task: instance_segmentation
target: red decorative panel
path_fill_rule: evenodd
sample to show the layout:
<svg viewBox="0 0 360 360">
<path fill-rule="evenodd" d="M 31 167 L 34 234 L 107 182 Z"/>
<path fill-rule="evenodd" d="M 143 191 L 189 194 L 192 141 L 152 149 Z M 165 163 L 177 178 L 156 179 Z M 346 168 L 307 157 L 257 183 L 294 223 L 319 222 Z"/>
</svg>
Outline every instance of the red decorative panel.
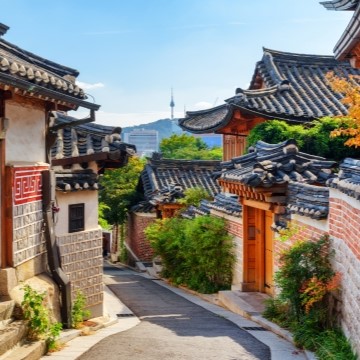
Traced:
<svg viewBox="0 0 360 360">
<path fill-rule="evenodd" d="M 49 168 L 45 166 L 38 167 L 34 166 L 35 167 L 31 167 L 13 168 L 13 184 L 14 204 L 19 205 L 31 202 L 38 201 L 42 199 L 42 179 L 41 174 L 43 170 L 47 170 Z"/>
</svg>

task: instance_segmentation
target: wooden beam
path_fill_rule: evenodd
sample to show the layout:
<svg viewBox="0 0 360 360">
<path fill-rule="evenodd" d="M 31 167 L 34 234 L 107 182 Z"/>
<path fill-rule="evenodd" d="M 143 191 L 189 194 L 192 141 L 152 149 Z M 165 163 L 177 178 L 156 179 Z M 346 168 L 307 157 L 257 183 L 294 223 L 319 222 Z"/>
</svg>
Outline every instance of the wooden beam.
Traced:
<svg viewBox="0 0 360 360">
<path fill-rule="evenodd" d="M 272 204 L 258 201 L 254 200 L 247 199 L 243 199 L 243 205 L 249 206 L 255 208 L 263 210 L 270 210 Z"/>
</svg>

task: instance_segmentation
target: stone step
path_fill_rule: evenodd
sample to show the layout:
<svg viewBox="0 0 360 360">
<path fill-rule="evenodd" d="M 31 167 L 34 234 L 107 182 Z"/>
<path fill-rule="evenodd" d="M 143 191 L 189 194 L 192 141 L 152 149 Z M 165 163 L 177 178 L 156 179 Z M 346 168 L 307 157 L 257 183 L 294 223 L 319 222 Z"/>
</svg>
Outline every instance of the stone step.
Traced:
<svg viewBox="0 0 360 360">
<path fill-rule="evenodd" d="M 0 360 L 2 360 L 2 355 L 13 348 L 24 339 L 26 338 L 27 331 L 27 327 L 24 321 L 19 321 L 12 322 L 4 327 L 4 328 L 0 330 Z"/>
<path fill-rule="evenodd" d="M 19 346 L 14 347 L 14 348 L 2 356 L 0 356 L 0 360 L 38 360 L 45 354 L 46 350 L 46 344 L 44 340 L 40 341 L 32 342 L 26 342 Z"/>
<path fill-rule="evenodd" d="M 15 305 L 15 301 L 13 300 L 7 300 L 9 301 L 4 301 L 0 302 L 0 323 L 9 319 L 11 319 L 14 309 Z"/>
</svg>

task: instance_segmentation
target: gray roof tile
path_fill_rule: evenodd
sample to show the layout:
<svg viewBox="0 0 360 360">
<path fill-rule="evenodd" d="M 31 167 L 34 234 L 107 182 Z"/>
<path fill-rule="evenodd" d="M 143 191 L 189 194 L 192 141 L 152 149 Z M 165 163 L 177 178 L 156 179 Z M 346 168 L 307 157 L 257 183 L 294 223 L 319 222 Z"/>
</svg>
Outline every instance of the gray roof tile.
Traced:
<svg viewBox="0 0 360 360">
<path fill-rule="evenodd" d="M 299 122 L 307 122 L 320 117 L 336 115 L 347 115 L 347 109 L 341 102 L 342 96 L 331 89 L 326 79 L 326 74 L 331 71 L 346 78 L 350 75 L 360 75 L 360 70 L 353 69 L 347 61 L 338 62 L 333 56 L 307 55 L 276 51 L 264 48 L 263 58 L 257 64 L 250 86 L 248 90 L 237 89 L 235 96 L 225 100 L 226 104 L 211 109 L 195 112 L 187 112 L 186 117 L 179 120 L 179 124 L 184 130 L 195 133 L 215 132 L 229 123 L 236 109 L 268 119 L 280 119 Z M 261 78 L 263 83 L 258 83 Z"/>
</svg>

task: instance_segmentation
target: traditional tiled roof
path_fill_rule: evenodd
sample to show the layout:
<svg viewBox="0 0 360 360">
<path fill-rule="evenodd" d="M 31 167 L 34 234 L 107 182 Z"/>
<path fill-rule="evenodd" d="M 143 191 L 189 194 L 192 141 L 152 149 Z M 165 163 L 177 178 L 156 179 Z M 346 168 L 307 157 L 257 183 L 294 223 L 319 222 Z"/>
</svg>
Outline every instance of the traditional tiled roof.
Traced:
<svg viewBox="0 0 360 360">
<path fill-rule="evenodd" d="M 189 188 L 198 187 L 203 187 L 212 196 L 220 192 L 220 188 L 211 174 L 220 167 L 220 161 L 200 160 L 185 160 L 163 159 L 156 155 L 149 160 L 141 174 L 140 187 L 144 193 L 146 199 L 154 204 L 165 203 L 170 203 L 183 196 L 184 191 Z"/>
<path fill-rule="evenodd" d="M 337 177 L 329 179 L 327 183 L 329 187 L 337 189 L 349 196 L 355 198 L 356 200 L 360 200 L 360 160 L 350 159 L 352 158 L 346 158 L 340 165 L 340 170 Z"/>
<path fill-rule="evenodd" d="M 52 165 L 66 165 L 74 163 L 80 163 L 92 161 L 96 161 L 101 162 L 101 166 L 106 167 L 119 167 L 125 165 L 129 157 L 135 154 L 136 150 L 135 146 L 121 141 L 121 128 L 109 126 L 100 125 L 93 123 L 89 123 L 77 125 L 81 120 L 76 119 L 61 112 L 51 112 L 50 121 L 50 129 L 54 134 L 56 138 L 51 150 Z"/>
<path fill-rule="evenodd" d="M 268 144 L 261 141 L 258 142 L 251 153 L 247 154 L 222 163 L 223 171 L 221 178 L 226 182 L 237 183 L 253 188 L 269 189 L 269 193 L 274 189 L 274 193 L 278 195 L 273 197 L 268 201 L 278 202 L 281 204 L 286 204 L 288 213 L 294 213 L 317 219 L 325 218 L 328 214 L 329 192 L 325 185 L 326 181 L 335 177 L 333 170 L 337 165 L 337 163 L 323 158 L 300 152 L 299 151 L 294 140 L 289 140 L 279 144 Z M 281 191 L 276 190 L 276 186 L 283 186 Z"/>
<path fill-rule="evenodd" d="M 332 0 L 330 1 L 324 1 L 320 2 L 326 9 L 331 10 L 341 11 L 346 10 L 355 10 L 355 9 L 359 2 L 359 0 Z"/>
<path fill-rule="evenodd" d="M 360 4 L 359 0 L 335 0 L 331 1 L 326 1 L 321 3 L 329 10 L 354 10 L 354 13 L 349 23 L 341 37 L 336 44 L 334 50 L 334 54 L 336 59 L 343 60 L 348 58 L 352 58 L 355 54 L 358 58 L 360 55 L 359 50 L 355 49 L 359 43 L 360 33 Z"/>
<path fill-rule="evenodd" d="M 211 214 L 211 209 L 221 213 L 237 217 L 241 216 L 242 212 L 242 205 L 238 201 L 238 197 L 234 195 L 220 193 L 215 196 L 214 200 L 202 200 L 198 206 L 191 206 L 185 211 L 181 215 L 187 218 L 192 218 L 198 215 L 207 215 Z"/>
<path fill-rule="evenodd" d="M 288 190 L 287 209 L 289 213 L 293 214 L 297 214 L 308 217 L 316 219 L 323 219 L 327 217 L 329 210 L 329 189 L 326 187 L 321 187 L 302 183 L 290 182 L 288 185 Z"/>
<path fill-rule="evenodd" d="M 332 71 L 337 75 L 347 77 L 351 75 L 360 75 L 360 70 L 353 69 L 347 61 L 339 62 L 332 56 L 308 55 L 276 51 L 268 49 L 264 49 L 262 60 L 258 62 L 250 85 L 249 90 L 237 89 L 235 96 L 225 100 L 226 104 L 207 110 L 188 112 L 185 118 L 179 120 L 179 124 L 184 130 L 195 133 L 215 132 L 228 124 L 235 110 L 240 110 L 245 114 L 252 114 L 265 119 L 281 119 L 296 122 L 305 122 L 326 116 L 343 115 L 347 114 L 347 109 L 341 102 L 342 95 L 333 91 L 330 87 L 325 77 L 328 72 Z"/>
<path fill-rule="evenodd" d="M 288 140 L 279 144 L 270 144 L 260 141 L 254 146 L 254 151 L 246 155 L 235 158 L 230 161 L 221 163 L 224 170 L 221 176 L 222 179 L 240 183 L 252 187 L 262 187 L 269 188 L 275 185 L 282 185 L 294 181 L 299 183 L 314 184 L 325 184 L 326 180 L 333 176 L 332 169 L 338 164 L 332 161 L 328 161 L 324 158 L 303 153 L 299 151 L 294 140 Z"/>
<path fill-rule="evenodd" d="M 99 188 L 98 179 L 98 175 L 90 169 L 84 170 L 58 170 L 55 172 L 56 180 L 56 190 L 67 192 L 73 191 L 84 190 L 98 190 Z"/>
<path fill-rule="evenodd" d="M 4 86 L 10 86 L 16 89 L 21 89 L 21 94 L 38 97 L 51 101 L 59 101 L 64 106 L 71 108 L 80 106 L 94 110 L 98 109 L 100 106 L 86 101 L 87 98 L 83 90 L 74 82 L 79 73 L 77 70 L 58 64 L 22 49 L 0 38 L 0 83 Z M 4 25 L 0 23 L 0 36 L 4 34 L 8 28 Z"/>
<path fill-rule="evenodd" d="M 201 206 L 205 206 L 210 210 L 215 210 L 224 213 L 228 215 L 236 216 L 237 217 L 241 215 L 242 211 L 242 207 L 238 200 L 238 196 L 232 196 L 221 193 L 216 195 L 213 201 L 203 200 Z"/>
</svg>

